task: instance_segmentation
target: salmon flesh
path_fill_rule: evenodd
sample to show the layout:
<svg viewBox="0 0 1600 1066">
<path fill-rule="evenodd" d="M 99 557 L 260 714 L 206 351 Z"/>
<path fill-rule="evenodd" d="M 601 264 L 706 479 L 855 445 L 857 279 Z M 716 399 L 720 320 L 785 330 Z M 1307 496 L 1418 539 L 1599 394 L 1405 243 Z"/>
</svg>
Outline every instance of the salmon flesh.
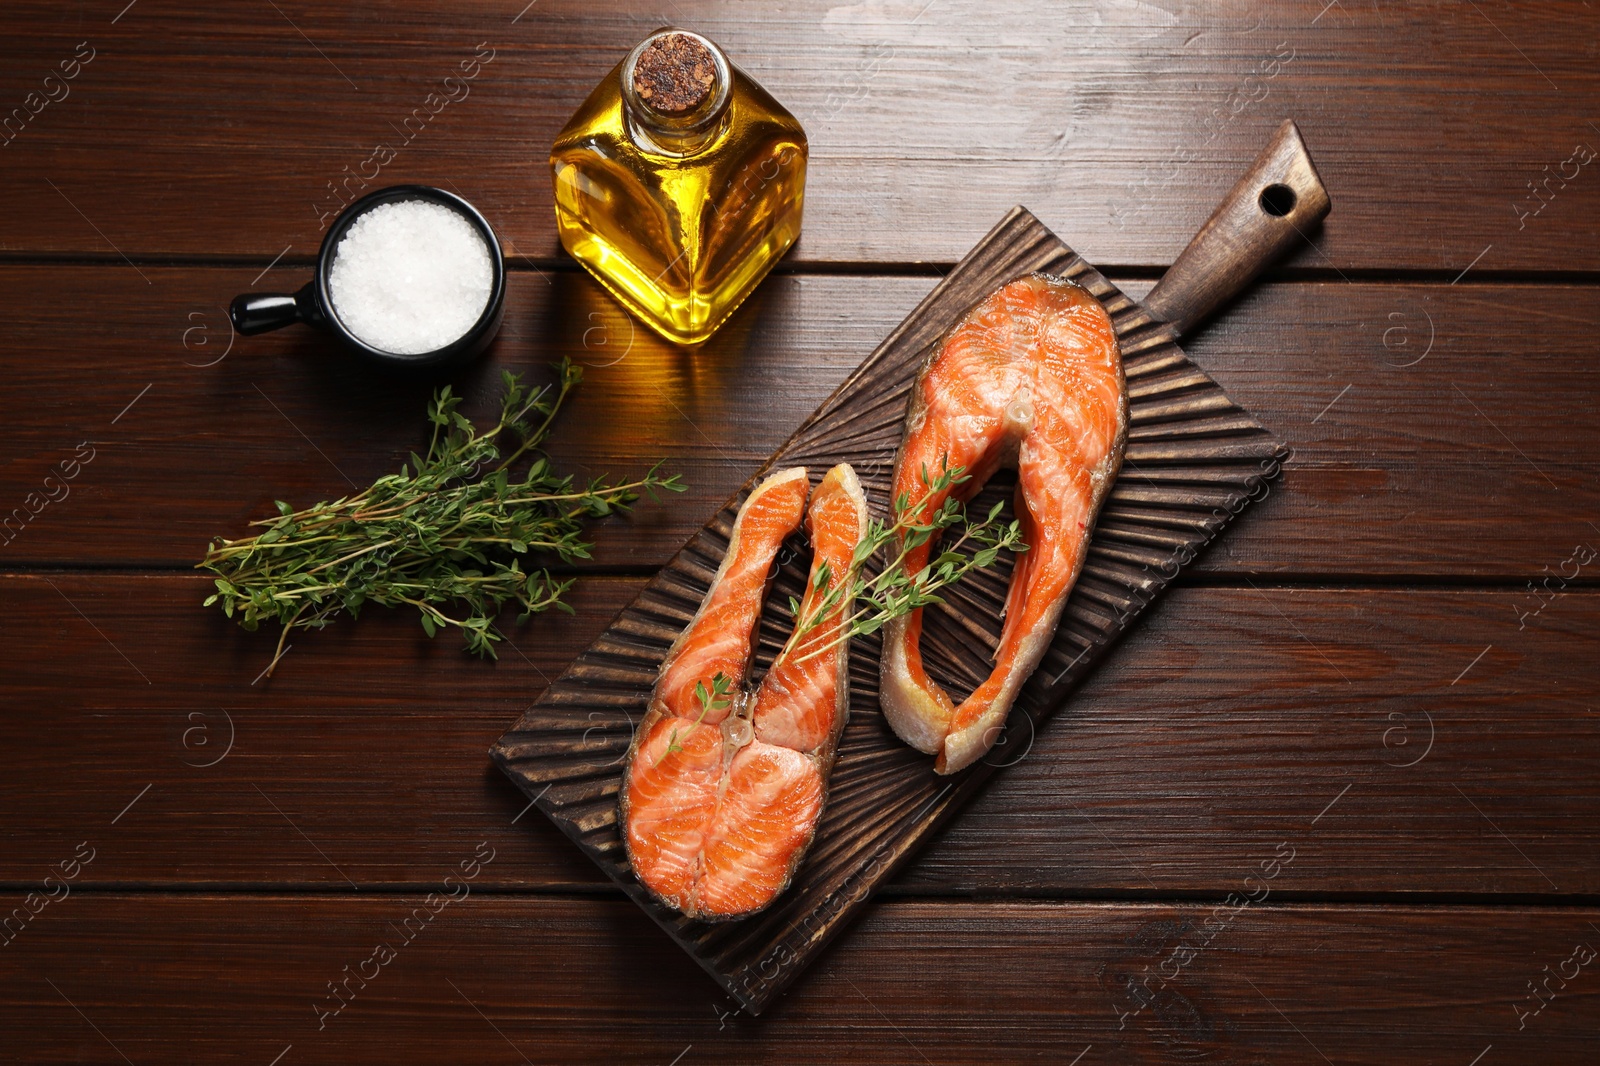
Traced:
<svg viewBox="0 0 1600 1066">
<path fill-rule="evenodd" d="M 776 472 L 753 491 L 736 517 L 727 552 L 700 609 L 668 652 L 645 716 L 632 742 L 619 805 L 627 852 L 634 874 L 659 900 L 691 917 L 715 922 L 759 912 L 784 890 L 813 838 L 848 707 L 848 641 L 842 638 L 854 552 L 867 533 L 868 511 L 859 481 L 849 464 L 831 469 L 811 495 L 805 468 Z M 778 656 L 754 692 L 744 684 L 754 647 L 762 603 L 782 543 L 806 520 L 814 564 L 798 617 L 812 623 Z M 716 698 L 718 674 L 727 695 Z M 846 590 L 828 601 L 828 588 Z"/>
<path fill-rule="evenodd" d="M 948 775 L 970 765 L 992 747 L 1020 689 L 1042 660 L 1082 566 L 1096 517 L 1121 465 L 1128 418 L 1125 377 L 1113 323 L 1099 301 L 1077 284 L 1038 273 L 1008 283 L 985 298 L 954 327 L 925 364 L 913 388 L 895 472 L 894 499 L 906 498 L 923 516 L 936 512 L 950 492 L 932 493 L 925 473 L 961 466 L 971 479 L 954 490 L 968 498 L 1003 464 L 1018 469 L 1017 510 L 1027 550 L 1017 556 L 992 673 L 958 706 L 927 674 L 920 651 L 921 609 L 886 624 L 880 671 L 880 700 L 888 723 L 911 747 L 937 756 L 935 770 Z M 905 566 L 913 574 L 927 564 L 932 543 L 910 550 Z"/>
</svg>

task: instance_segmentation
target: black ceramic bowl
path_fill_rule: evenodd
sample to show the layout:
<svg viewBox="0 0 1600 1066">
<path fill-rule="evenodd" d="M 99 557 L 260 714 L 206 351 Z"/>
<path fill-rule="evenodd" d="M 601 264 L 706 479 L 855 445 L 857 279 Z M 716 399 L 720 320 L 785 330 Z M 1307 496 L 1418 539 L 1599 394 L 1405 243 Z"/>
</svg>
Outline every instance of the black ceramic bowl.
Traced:
<svg viewBox="0 0 1600 1066">
<path fill-rule="evenodd" d="M 399 185 L 377 190 L 351 203 L 335 220 L 321 243 L 313 279 L 294 294 L 256 293 L 237 296 L 230 306 L 230 316 L 237 333 L 251 335 L 271 331 L 298 321 L 330 331 L 345 347 L 387 367 L 427 369 L 463 364 L 482 354 L 497 333 L 503 317 L 506 281 L 503 256 L 497 239 L 488 221 L 467 200 L 441 189 L 419 185 Z M 404 354 L 380 350 L 359 339 L 339 320 L 329 290 L 329 276 L 339 242 L 352 224 L 366 211 L 380 204 L 403 201 L 423 201 L 439 204 L 457 212 L 477 229 L 489 252 L 492 268 L 491 294 L 482 314 L 467 332 L 447 346 L 424 353 Z"/>
</svg>

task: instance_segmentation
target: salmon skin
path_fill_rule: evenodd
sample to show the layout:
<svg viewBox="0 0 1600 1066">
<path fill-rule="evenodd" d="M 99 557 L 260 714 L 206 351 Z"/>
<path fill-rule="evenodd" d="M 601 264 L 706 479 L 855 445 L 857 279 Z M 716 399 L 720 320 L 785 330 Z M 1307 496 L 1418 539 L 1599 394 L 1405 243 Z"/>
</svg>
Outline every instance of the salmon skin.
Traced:
<svg viewBox="0 0 1600 1066">
<path fill-rule="evenodd" d="M 1000 465 L 1015 466 L 1019 472 L 1016 507 L 1027 550 L 1018 556 L 1004 610 L 1004 623 L 991 675 L 959 706 L 927 675 L 920 653 L 921 609 L 886 624 L 879 694 L 887 722 L 908 745 L 937 757 L 935 769 L 944 775 L 965 768 L 993 747 L 1017 693 L 1044 656 L 1081 568 L 1098 512 L 1120 468 L 1128 420 L 1125 377 L 1113 323 L 1099 301 L 1079 285 L 1050 275 L 1034 274 L 1010 282 L 983 299 L 947 335 L 923 367 L 914 386 L 895 472 L 894 495 L 925 516 L 938 510 L 950 492 L 930 492 L 930 472 L 963 467 L 970 479 L 956 489 L 964 498 L 975 494 Z M 911 574 L 926 566 L 932 544 L 910 550 L 904 565 Z"/>
<path fill-rule="evenodd" d="M 618 807 L 632 871 L 656 898 L 690 917 L 716 922 L 749 915 L 767 906 L 788 884 L 814 836 L 848 708 L 848 644 L 841 629 L 852 605 L 848 592 L 854 555 L 869 526 L 865 497 L 852 467 L 843 464 L 830 470 L 807 501 L 809 482 L 804 467 L 780 471 L 757 485 L 736 516 L 727 552 L 696 615 L 667 653 L 646 715 L 631 745 Z M 745 684 L 764 597 L 778 551 L 805 518 L 815 558 L 798 617 L 813 622 L 789 642 L 753 692 Z M 845 589 L 828 601 L 828 588 Z"/>
</svg>

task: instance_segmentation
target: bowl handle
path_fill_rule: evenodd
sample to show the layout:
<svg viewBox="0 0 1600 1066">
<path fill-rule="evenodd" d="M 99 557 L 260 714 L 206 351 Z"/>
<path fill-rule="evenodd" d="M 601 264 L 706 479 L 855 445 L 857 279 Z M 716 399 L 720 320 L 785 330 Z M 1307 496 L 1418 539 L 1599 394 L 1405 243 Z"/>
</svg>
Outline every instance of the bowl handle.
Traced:
<svg viewBox="0 0 1600 1066">
<path fill-rule="evenodd" d="M 308 283 L 295 294 L 269 293 L 252 293 L 239 295 L 230 303 L 229 314 L 235 329 L 242 335 L 254 335 L 278 329 L 296 322 L 321 325 L 323 317 L 315 302 L 314 283 Z"/>
</svg>

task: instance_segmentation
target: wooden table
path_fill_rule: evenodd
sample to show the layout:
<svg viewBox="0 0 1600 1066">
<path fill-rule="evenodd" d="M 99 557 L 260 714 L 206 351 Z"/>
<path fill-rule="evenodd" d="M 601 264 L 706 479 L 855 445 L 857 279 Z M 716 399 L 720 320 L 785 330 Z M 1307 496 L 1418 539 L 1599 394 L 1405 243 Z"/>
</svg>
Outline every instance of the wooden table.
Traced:
<svg viewBox="0 0 1600 1066">
<path fill-rule="evenodd" d="M 0 1058 L 28 1062 L 1062 1062 L 1592 1062 L 1600 1018 L 1600 589 L 1596 342 L 1600 196 L 1600 94 L 1594 10 L 1576 3 L 959 3 L 422 3 L 13 2 L 0 15 L 0 110 L 25 109 L 5 130 L 0 512 L 23 517 L 0 534 L 1 870 L 7 924 L 0 953 Z M 1296 451 L 1271 495 L 1196 564 L 1032 745 L 765 1016 L 743 1015 L 490 766 L 485 750 L 633 592 L 1012 204 L 1024 203 L 1134 295 L 1148 289 L 1283 117 L 1297 119 L 1335 202 L 1324 232 L 1190 343 L 1192 356 Z M 489 359 L 454 380 L 483 414 L 506 367 L 527 371 L 567 354 L 590 368 L 552 452 L 575 471 L 630 473 L 665 455 L 692 490 L 600 528 L 569 617 L 536 618 L 491 665 L 383 610 L 297 640 L 275 678 L 259 679 L 273 642 L 200 607 L 208 583 L 190 570 L 212 535 L 235 535 L 279 498 L 305 504 L 368 483 L 417 447 L 428 384 L 380 379 L 305 330 L 231 340 L 223 308 L 237 291 L 299 287 L 344 180 L 383 142 L 399 147 L 376 181 L 455 188 L 491 217 L 512 264 L 506 326 Z M 664 21 L 704 30 L 803 119 L 813 147 L 804 239 L 715 340 L 687 355 L 639 330 L 555 245 L 545 151 L 566 115 L 637 38 Z M 476 856 L 470 894 L 409 927 L 405 919 Z M 488 55 L 466 95 L 431 113 L 427 96 L 475 52 Z"/>
</svg>

